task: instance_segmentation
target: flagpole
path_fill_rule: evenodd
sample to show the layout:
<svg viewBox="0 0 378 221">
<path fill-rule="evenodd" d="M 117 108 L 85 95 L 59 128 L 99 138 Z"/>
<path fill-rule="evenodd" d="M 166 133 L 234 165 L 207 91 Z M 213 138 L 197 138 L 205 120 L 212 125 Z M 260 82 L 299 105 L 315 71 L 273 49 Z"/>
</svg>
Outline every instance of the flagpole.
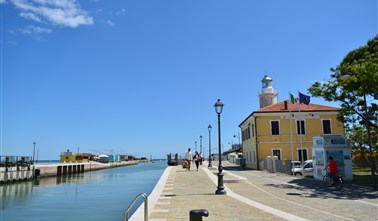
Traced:
<svg viewBox="0 0 378 221">
<path fill-rule="evenodd" d="M 300 140 L 301 156 L 301 160 L 302 168 L 304 163 L 303 152 L 302 137 L 302 123 L 301 125 L 302 120 L 301 116 L 300 107 L 301 102 L 300 99 L 299 90 L 298 92 L 299 101 L 298 104 L 298 109 L 299 125 L 299 132 Z"/>
<path fill-rule="evenodd" d="M 293 143 L 292 128 L 292 112 L 291 108 L 292 108 L 291 106 L 292 102 L 290 102 L 290 106 L 289 110 L 290 116 L 289 114 L 290 119 L 289 117 L 290 123 L 290 139 L 291 147 L 292 161 L 291 159 L 292 174 L 294 175 L 293 163 L 294 159 L 294 150 Z M 291 101 L 291 95 L 289 91 L 289 96 Z"/>
</svg>

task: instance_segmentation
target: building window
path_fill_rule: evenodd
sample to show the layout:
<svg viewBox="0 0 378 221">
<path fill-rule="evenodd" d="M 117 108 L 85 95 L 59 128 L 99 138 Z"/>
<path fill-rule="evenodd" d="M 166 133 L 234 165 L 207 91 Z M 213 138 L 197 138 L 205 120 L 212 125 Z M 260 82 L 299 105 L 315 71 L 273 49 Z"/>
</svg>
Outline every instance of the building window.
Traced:
<svg viewBox="0 0 378 221">
<path fill-rule="evenodd" d="M 299 120 L 295 123 L 297 123 L 297 134 L 302 134 L 302 135 L 306 134 L 305 131 L 305 121 L 303 120 Z"/>
<path fill-rule="evenodd" d="M 257 151 L 253 150 L 253 162 L 256 162 L 256 152 Z"/>
<path fill-rule="evenodd" d="M 247 139 L 250 139 L 251 137 L 250 131 L 250 127 L 248 127 L 247 130 Z"/>
<path fill-rule="evenodd" d="M 278 160 L 281 160 L 281 150 L 279 149 L 273 149 L 272 151 L 272 155 L 275 156 L 279 157 L 278 158 Z"/>
<path fill-rule="evenodd" d="M 256 125 L 252 124 L 252 137 L 255 137 L 255 126 Z"/>
<path fill-rule="evenodd" d="M 329 120 L 322 120 L 323 134 L 331 134 L 331 121 Z"/>
<path fill-rule="evenodd" d="M 299 161 L 303 161 L 304 161 L 308 160 L 307 153 L 307 149 L 298 149 L 298 157 Z M 302 160 L 302 156 L 303 156 L 303 160 Z"/>
<path fill-rule="evenodd" d="M 271 134 L 274 135 L 279 135 L 279 121 L 271 121 Z"/>
</svg>

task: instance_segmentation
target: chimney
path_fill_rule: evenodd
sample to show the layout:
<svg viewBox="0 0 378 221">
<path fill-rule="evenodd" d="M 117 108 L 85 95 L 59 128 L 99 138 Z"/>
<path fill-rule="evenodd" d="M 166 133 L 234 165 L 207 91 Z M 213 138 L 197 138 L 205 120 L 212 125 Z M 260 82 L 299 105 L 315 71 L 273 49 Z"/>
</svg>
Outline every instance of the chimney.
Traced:
<svg viewBox="0 0 378 221">
<path fill-rule="evenodd" d="M 286 99 L 284 102 L 284 110 L 287 110 L 288 108 L 288 104 Z"/>
</svg>

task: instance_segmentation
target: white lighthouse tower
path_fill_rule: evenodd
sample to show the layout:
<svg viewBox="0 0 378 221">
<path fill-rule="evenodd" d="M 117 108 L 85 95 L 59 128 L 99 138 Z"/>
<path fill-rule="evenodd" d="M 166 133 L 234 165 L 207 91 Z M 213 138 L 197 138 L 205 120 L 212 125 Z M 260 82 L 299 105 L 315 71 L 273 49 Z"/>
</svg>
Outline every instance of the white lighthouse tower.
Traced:
<svg viewBox="0 0 378 221">
<path fill-rule="evenodd" d="M 273 88 L 272 83 L 272 78 L 267 75 L 266 74 L 262 80 L 262 89 L 260 95 L 259 93 L 260 107 L 261 108 L 277 103 L 277 95 L 278 95 L 277 91 Z"/>
</svg>

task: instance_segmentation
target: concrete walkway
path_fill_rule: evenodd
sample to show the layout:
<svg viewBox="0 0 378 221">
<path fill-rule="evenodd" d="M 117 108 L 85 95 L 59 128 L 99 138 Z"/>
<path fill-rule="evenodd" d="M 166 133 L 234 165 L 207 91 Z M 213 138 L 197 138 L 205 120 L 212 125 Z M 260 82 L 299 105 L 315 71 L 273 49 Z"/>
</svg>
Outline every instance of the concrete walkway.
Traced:
<svg viewBox="0 0 378 221">
<path fill-rule="evenodd" d="M 189 211 L 195 209 L 206 209 L 209 213 L 209 217 L 203 217 L 203 220 L 262 220 L 266 221 L 273 220 L 359 220 L 369 221 L 378 220 L 378 204 L 377 193 L 367 187 L 345 184 L 344 191 L 340 192 L 324 186 L 322 182 L 310 179 L 294 177 L 282 174 L 274 174 L 261 171 L 247 170 L 241 171 L 239 167 L 224 161 L 225 172 L 224 181 L 227 195 L 215 195 L 217 183 L 217 167 L 208 168 L 206 163 L 200 167 L 199 171 L 193 170 L 187 171 L 180 166 L 168 167 L 149 197 L 149 221 L 158 221 L 189 220 Z M 131 218 L 131 220 L 143 220 L 143 204 Z"/>
</svg>

